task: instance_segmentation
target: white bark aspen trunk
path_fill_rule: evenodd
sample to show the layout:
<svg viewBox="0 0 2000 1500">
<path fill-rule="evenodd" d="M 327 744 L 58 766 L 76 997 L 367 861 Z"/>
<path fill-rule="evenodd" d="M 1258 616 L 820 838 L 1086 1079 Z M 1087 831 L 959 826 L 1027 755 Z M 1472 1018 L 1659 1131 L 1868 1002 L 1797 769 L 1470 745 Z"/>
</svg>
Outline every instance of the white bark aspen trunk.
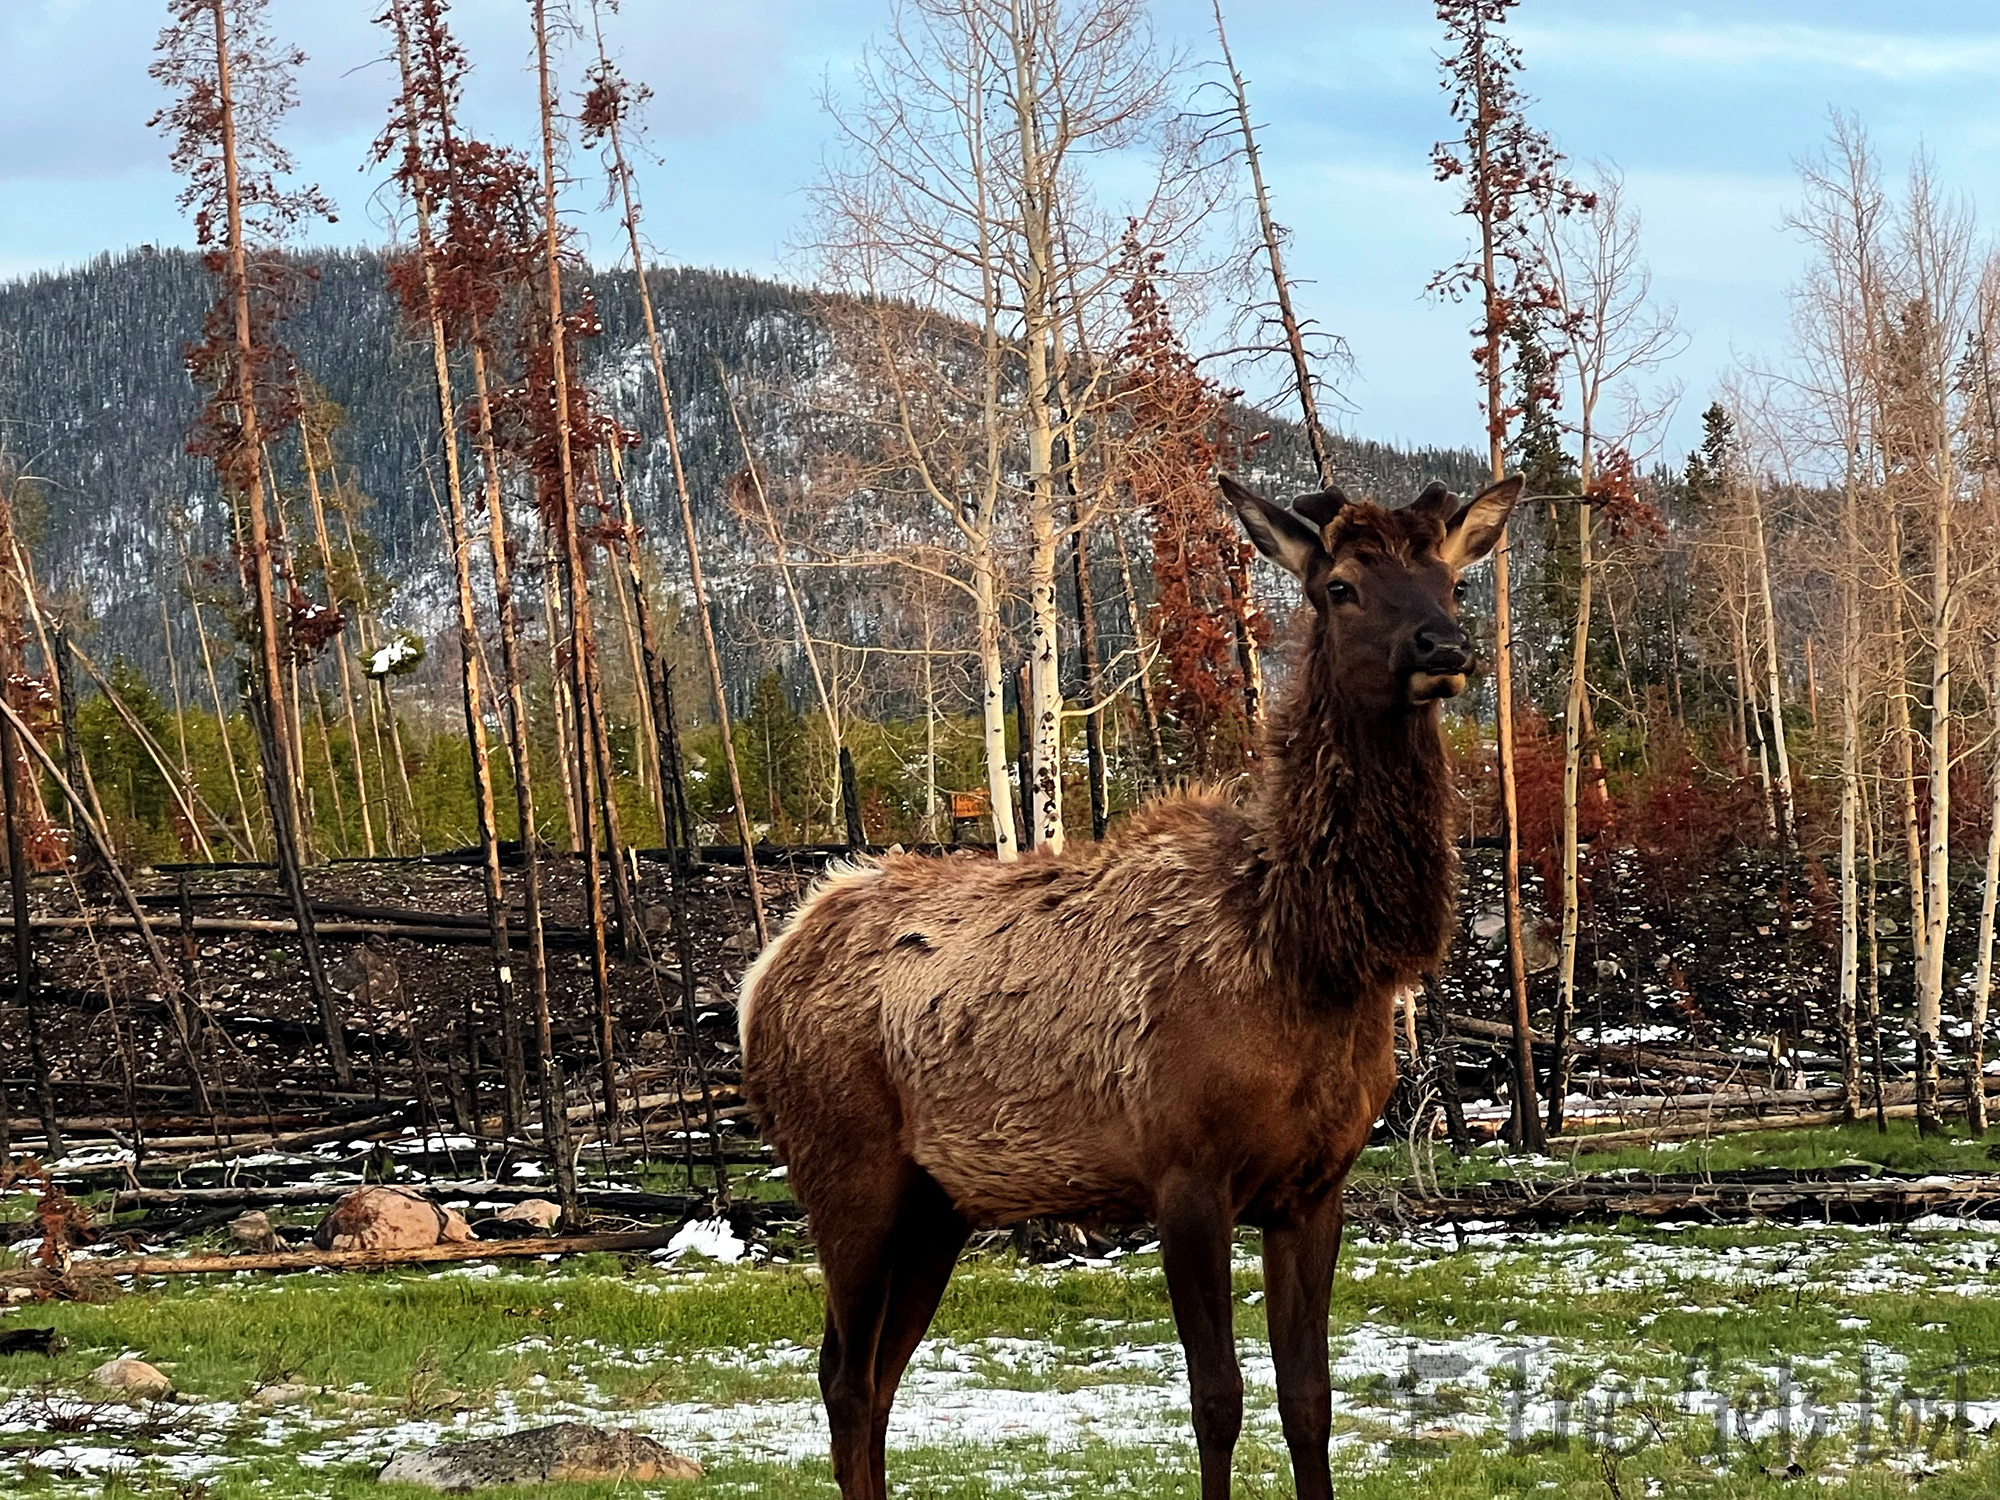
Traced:
<svg viewBox="0 0 2000 1500">
<path fill-rule="evenodd" d="M 1748 635 L 1748 583 L 1745 577 L 1740 610 L 1733 601 L 1730 607 L 1737 685 L 1737 711 L 1739 727 L 1746 736 L 1746 755 L 1753 757 L 1762 797 L 1766 838 L 1775 841 L 1778 830 L 1769 756 L 1753 679 L 1751 648 Z"/>
<path fill-rule="evenodd" d="M 1060 854 L 1064 847 L 1061 738 L 1063 699 L 1060 682 L 1060 642 L 1055 575 L 1058 553 L 1052 516 L 1037 515 L 1033 518 L 1034 540 L 1030 555 L 1029 584 L 1031 623 L 1029 658 L 1032 790 L 1031 836 L 1035 846 Z"/>
<path fill-rule="evenodd" d="M 1950 569 L 1950 525 L 1953 496 L 1949 460 L 1941 451 L 1942 478 L 1934 504 L 1930 631 L 1932 652 L 1929 770 L 1929 843 L 1926 875 L 1925 952 L 1918 993 L 1918 1116 L 1921 1130 L 1940 1129 L 1938 1095 L 1945 936 L 1948 927 L 1950 897 L 1949 868 L 1952 660 L 1950 631 L 1953 602 Z"/>
<path fill-rule="evenodd" d="M 1996 908 L 2000 908 L 2000 644 L 1996 644 L 1988 678 L 1987 692 L 1992 715 L 1993 741 L 1989 771 L 1989 828 L 1978 930 L 1976 969 L 1970 1011 L 1969 1055 L 1967 1061 L 1968 1099 L 1968 1128 L 1973 1134 L 1984 1134 L 1988 1124 L 1983 1087 L 1984 1069 L 1984 1032 L 1993 988 L 1996 929 Z"/>
<path fill-rule="evenodd" d="M 1902 551 L 1901 521 L 1897 502 L 1892 498 L 1886 507 L 1889 527 L 1885 556 L 1891 560 L 1888 577 L 1884 581 L 1891 602 L 1890 707 L 1891 732 L 1896 742 L 1903 845 L 1909 880 L 1910 922 L 1914 989 L 1921 990 L 1921 978 L 1926 962 L 1926 943 L 1929 929 L 1926 872 L 1916 790 L 1915 735 L 1910 713 L 1909 655 L 1901 605 L 1902 582 L 1899 567 Z"/>
<path fill-rule="evenodd" d="M 1008 862 L 1018 857 L 1017 835 L 1013 817 L 1009 759 L 1006 744 L 1005 677 L 1000 656 L 1000 625 L 995 567 L 990 538 L 982 538 L 972 554 L 978 649 L 982 687 L 982 732 L 991 816 L 998 859 Z"/>
<path fill-rule="evenodd" d="M 1031 542 L 1028 565 L 1031 806 L 1027 811 L 1031 844 L 1060 854 L 1064 845 L 1061 740 L 1063 697 L 1056 574 L 1058 553 L 1054 463 L 1055 429 L 1050 351 L 1059 326 L 1053 304 L 1057 294 L 1053 196 L 1059 189 L 1058 175 L 1047 168 L 1041 137 L 1042 80 L 1038 38 L 1016 4 L 1012 10 L 1012 42 L 1015 66 L 1014 107 L 1022 174 L 1019 186 L 1023 261 L 1020 282 L 1028 453 L 1028 517 Z"/>
<path fill-rule="evenodd" d="M 1797 840 L 1792 777 L 1782 714 L 1782 688 L 1775 614 L 1771 584 L 1767 537 L 1759 486 L 1754 477 L 1750 480 L 1749 493 L 1755 547 L 1754 552 L 1765 642 L 1766 702 L 1769 724 L 1769 739 L 1774 765 L 1774 796 L 1779 835 L 1788 857 L 1797 855 Z"/>
<path fill-rule="evenodd" d="M 1841 923 L 1837 1015 L 1842 1050 L 1844 1105 L 1850 1118 L 1858 1118 L 1862 1105 L 1859 1006 L 1860 875 L 1857 848 L 1862 793 L 1860 739 L 1861 695 L 1861 645 L 1858 520 L 1854 476 L 1849 471 L 1843 503 L 1841 522 L 1843 562 L 1841 582 L 1841 707 L 1842 741 L 1840 816 L 1840 889 Z"/>
</svg>

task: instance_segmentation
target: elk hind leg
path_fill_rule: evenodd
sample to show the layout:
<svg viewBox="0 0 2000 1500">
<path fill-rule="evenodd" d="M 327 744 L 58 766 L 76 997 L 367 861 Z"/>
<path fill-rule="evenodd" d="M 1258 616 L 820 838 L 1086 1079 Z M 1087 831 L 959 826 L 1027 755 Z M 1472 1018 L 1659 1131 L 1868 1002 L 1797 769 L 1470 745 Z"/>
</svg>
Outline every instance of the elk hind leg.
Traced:
<svg viewBox="0 0 2000 1500">
<path fill-rule="evenodd" d="M 971 1229 L 933 1177 L 914 1166 L 898 1212 L 893 1242 L 891 1279 L 875 1362 L 871 1465 L 876 1483 L 886 1496 L 886 1434 L 890 1412 L 902 1376 L 935 1313 Z"/>
<path fill-rule="evenodd" d="M 873 1445 L 877 1360 L 894 1277 L 894 1233 L 899 1214 L 902 1182 L 900 1169 L 860 1168 L 844 1182 L 838 1202 L 816 1206 L 810 1215 L 826 1292 L 826 1318 L 818 1375 L 830 1429 L 832 1467 L 842 1500 L 886 1500 L 886 1488 Z"/>
</svg>

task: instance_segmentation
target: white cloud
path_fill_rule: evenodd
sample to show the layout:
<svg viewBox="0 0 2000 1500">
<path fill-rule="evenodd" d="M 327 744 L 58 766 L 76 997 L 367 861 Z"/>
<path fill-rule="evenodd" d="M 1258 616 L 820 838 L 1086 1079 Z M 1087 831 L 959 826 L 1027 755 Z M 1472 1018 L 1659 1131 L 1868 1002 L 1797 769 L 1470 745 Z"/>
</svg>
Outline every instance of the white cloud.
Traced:
<svg viewBox="0 0 2000 1500">
<path fill-rule="evenodd" d="M 1623 71 L 1655 71 L 1663 64 L 1680 64 L 1710 70 L 1808 70 L 1824 74 L 1859 74 L 1906 84 L 1968 75 L 1989 79 L 2000 70 L 2000 37 L 1992 34 L 1916 34 L 1796 24 L 1697 23 L 1690 19 L 1662 24 L 1628 24 L 1587 21 L 1549 26 L 1526 21 L 1514 29 L 1537 66 L 1555 63 Z"/>
</svg>

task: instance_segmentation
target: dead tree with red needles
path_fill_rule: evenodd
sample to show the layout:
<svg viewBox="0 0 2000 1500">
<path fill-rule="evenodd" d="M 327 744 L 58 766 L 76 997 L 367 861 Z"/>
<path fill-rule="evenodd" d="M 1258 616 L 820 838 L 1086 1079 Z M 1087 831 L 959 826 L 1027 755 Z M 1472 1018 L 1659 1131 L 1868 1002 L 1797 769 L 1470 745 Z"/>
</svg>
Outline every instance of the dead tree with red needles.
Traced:
<svg viewBox="0 0 2000 1500">
<path fill-rule="evenodd" d="M 291 639 L 290 601 L 294 592 L 277 551 L 266 503 L 265 441 L 296 421 L 299 383 L 291 354 L 275 337 L 276 325 L 302 290 L 297 265 L 273 252 L 302 222 L 334 215 L 318 188 L 285 186 L 292 165 L 274 132 L 294 101 L 293 75 L 304 53 L 276 45 L 264 22 L 265 0 L 172 0 L 150 72 L 175 98 L 148 122 L 172 140 L 172 167 L 187 180 L 178 200 L 193 216 L 197 244 L 221 291 L 204 322 L 203 338 L 185 352 L 188 372 L 209 394 L 188 447 L 210 461 L 242 525 L 238 561 L 252 624 L 248 703 L 257 726 L 279 875 L 293 908 L 333 1070 L 343 1088 L 354 1083 L 340 1016 L 321 959 L 301 870 L 303 841 L 297 812 L 298 748 L 281 699 L 286 663 L 298 646 Z"/>
<path fill-rule="evenodd" d="M 567 622 L 565 650 L 560 653 L 570 692 L 586 902 L 592 937 L 592 974 L 607 1125 L 616 1119 L 618 1105 L 603 892 L 604 863 L 593 823 L 601 812 L 609 849 L 614 894 L 623 942 L 630 948 L 638 935 L 618 835 L 597 673 L 586 545 L 609 518 L 594 487 L 594 449 L 625 438 L 615 423 L 594 413 L 587 388 L 578 377 L 578 342 L 602 333 L 588 289 L 570 310 L 564 306 L 565 238 L 558 219 L 559 102 L 551 59 L 551 24 L 547 0 L 532 0 L 541 149 L 538 195 L 539 241 L 535 257 L 518 259 L 523 291 L 535 299 L 521 323 L 515 386 L 494 393 L 489 403 L 495 435 L 531 479 L 538 512 L 551 537 Z"/>
<path fill-rule="evenodd" d="M 495 998 L 501 1026 L 504 1118 L 510 1135 L 523 1127 L 524 1080 L 490 756 L 484 715 L 478 623 L 473 593 L 469 530 L 448 330 L 440 276 L 441 248 L 433 225 L 441 202 L 452 188 L 456 118 L 467 62 L 444 23 L 444 0 L 393 0 L 377 19 L 394 33 L 402 87 L 392 107 L 391 120 L 373 147 L 375 160 L 395 162 L 394 177 L 411 207 L 416 235 L 415 250 L 392 263 L 391 282 L 406 316 L 429 333 L 439 412 L 439 436 L 445 480 L 447 538 L 452 561 L 460 652 L 460 678 L 494 971 Z M 469 1077 L 476 1076 L 478 1033 L 469 990 L 465 1002 L 464 1041 Z"/>
<path fill-rule="evenodd" d="M 1151 520 L 1155 597 L 1149 625 L 1164 664 L 1165 710 L 1178 729 L 1182 770 L 1209 779 L 1242 770 L 1263 714 L 1259 650 L 1269 641 L 1270 625 L 1251 595 L 1248 572 L 1251 547 L 1217 505 L 1211 475 L 1234 464 L 1241 450 L 1224 411 L 1231 394 L 1204 377 L 1182 345 L 1153 274 L 1159 259 L 1134 245 L 1125 297 L 1129 329 L 1117 352 L 1120 411 L 1129 428 L 1122 454 L 1124 488 Z"/>
<path fill-rule="evenodd" d="M 502 707 L 521 845 L 521 918 L 545 1142 L 565 1220 L 581 1219 L 562 1064 L 555 1052 L 545 944 L 543 867 L 527 688 L 531 672 L 522 653 L 522 619 L 515 592 L 514 546 L 505 513 L 507 475 L 527 474 L 526 453 L 499 440 L 502 406 L 510 429 L 519 428 L 503 331 L 512 305 L 525 302 L 532 320 L 533 289 L 542 241 L 537 173 L 524 155 L 468 136 L 454 120 L 464 69 L 441 0 L 404 0 L 416 71 L 424 72 L 436 146 L 433 164 L 433 276 L 427 304 L 436 306 L 450 348 L 463 352 L 471 374 L 471 395 L 456 414 L 476 450 L 482 482 L 468 494 L 468 510 L 483 506 L 498 629 Z M 518 1045 L 503 1049 L 503 1065 L 521 1076 L 509 1089 L 525 1095 L 525 1060 Z"/>
</svg>

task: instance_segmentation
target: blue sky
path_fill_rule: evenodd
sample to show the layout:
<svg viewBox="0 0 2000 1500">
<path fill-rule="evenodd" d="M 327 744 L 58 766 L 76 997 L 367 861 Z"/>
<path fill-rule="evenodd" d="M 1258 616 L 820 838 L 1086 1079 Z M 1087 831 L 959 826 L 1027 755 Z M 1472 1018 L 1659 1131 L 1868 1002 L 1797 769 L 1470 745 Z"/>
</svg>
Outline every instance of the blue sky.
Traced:
<svg viewBox="0 0 2000 1500">
<path fill-rule="evenodd" d="M 1709 0 L 1676 6 L 1621 0 L 1525 0 L 1512 26 L 1526 54 L 1536 118 L 1575 160 L 1616 162 L 1641 213 L 1658 295 L 1676 304 L 1690 343 L 1672 370 L 1688 389 L 1672 443 L 1687 446 L 1703 397 L 1737 358 L 1779 356 L 1802 252 L 1781 225 L 1796 192 L 1793 163 L 1823 138 L 1829 109 L 1857 111 L 1894 173 L 1920 145 L 1934 153 L 1942 180 L 1993 213 L 2000 152 L 2000 14 L 1989 0 Z M 1463 309 L 1423 300 L 1425 279 L 1465 247 L 1451 192 L 1431 180 L 1426 153 L 1445 128 L 1436 64 L 1437 26 L 1425 0 L 1235 0 L 1230 38 L 1253 91 L 1277 213 L 1295 232 L 1292 259 L 1307 310 L 1350 342 L 1356 358 L 1344 424 L 1360 437 L 1459 445 L 1479 443 Z M 792 250 L 827 133 L 819 99 L 823 83 L 839 89 L 891 0 L 627 0 L 615 24 L 628 72 L 654 86 L 653 146 L 661 159 L 643 172 L 653 240 L 665 258 L 778 275 L 803 273 Z M 0 277 L 78 262 L 103 249 L 187 241 L 161 141 L 143 126 L 160 97 L 146 72 L 163 0 L 0 0 Z M 377 183 L 357 169 L 390 87 L 372 0 L 271 0 L 273 28 L 310 53 L 287 138 L 302 168 L 339 202 L 341 222 L 318 237 L 344 244 L 387 236 Z M 478 66 L 469 104 L 476 128 L 525 141 L 533 105 L 525 0 L 456 0 L 458 28 Z M 1200 58 L 1211 54 L 1207 0 L 1155 0 L 1161 37 Z M 601 259 L 617 254 L 613 225 L 583 215 Z"/>
</svg>

